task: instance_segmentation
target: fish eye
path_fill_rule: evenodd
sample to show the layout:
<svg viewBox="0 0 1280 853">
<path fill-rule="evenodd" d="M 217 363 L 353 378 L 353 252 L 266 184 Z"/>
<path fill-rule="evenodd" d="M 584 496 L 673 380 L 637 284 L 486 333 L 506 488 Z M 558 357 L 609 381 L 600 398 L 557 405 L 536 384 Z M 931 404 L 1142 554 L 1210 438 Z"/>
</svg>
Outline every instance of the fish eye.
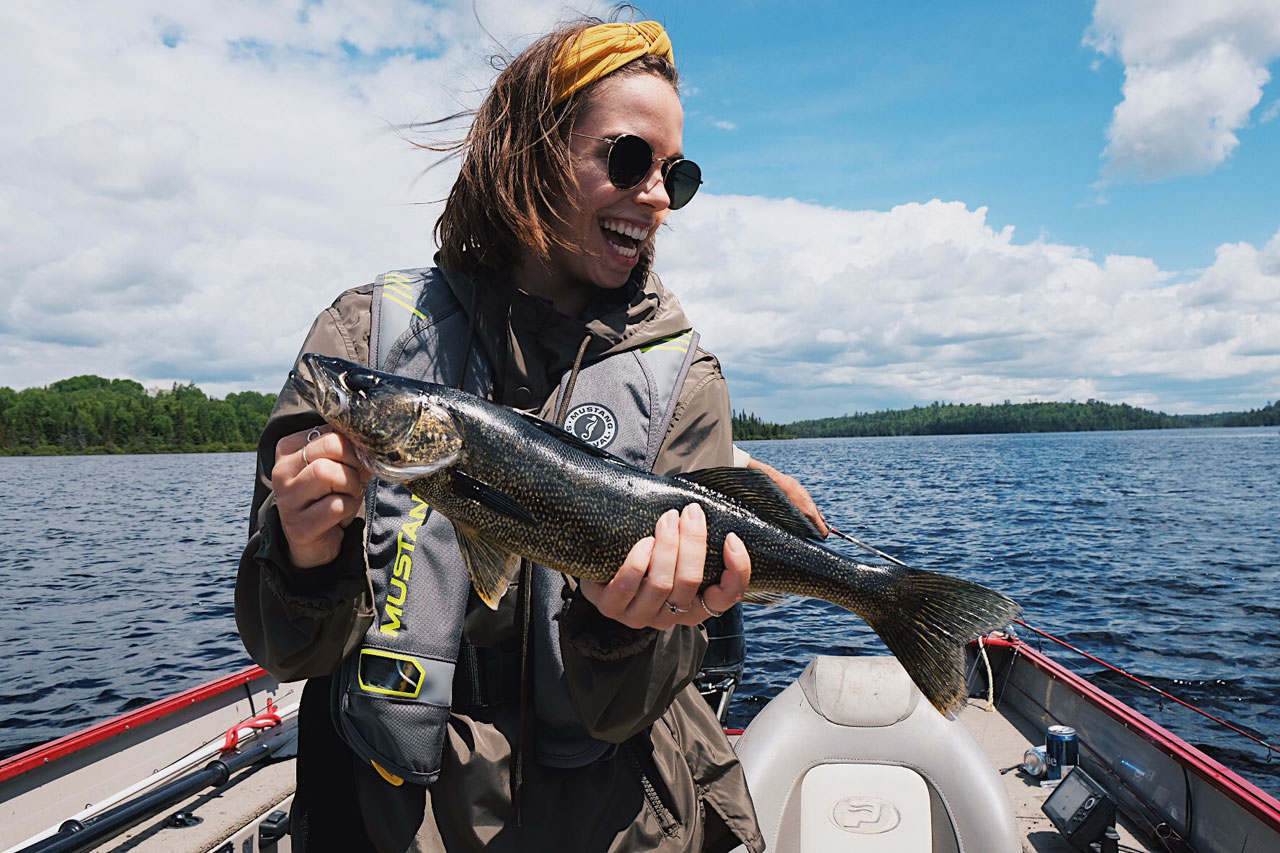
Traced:
<svg viewBox="0 0 1280 853">
<path fill-rule="evenodd" d="M 378 378 L 370 372 L 361 371 L 356 373 L 344 372 L 343 377 L 344 384 L 352 391 L 363 393 L 373 389 L 378 384 Z"/>
</svg>

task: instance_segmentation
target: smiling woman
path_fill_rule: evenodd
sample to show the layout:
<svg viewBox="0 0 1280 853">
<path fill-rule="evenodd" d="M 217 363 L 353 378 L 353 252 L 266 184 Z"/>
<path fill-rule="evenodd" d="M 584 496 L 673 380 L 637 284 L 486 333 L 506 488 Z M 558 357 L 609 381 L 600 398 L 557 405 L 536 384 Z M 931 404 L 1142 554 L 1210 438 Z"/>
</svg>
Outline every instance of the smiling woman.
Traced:
<svg viewBox="0 0 1280 853">
<path fill-rule="evenodd" d="M 403 486 L 379 480 L 343 436 L 320 426 L 322 418 L 287 385 L 263 434 L 248 546 L 240 562 L 236 619 L 253 658 L 282 680 L 309 678 L 302 703 L 297 792 L 291 816 L 295 850 L 498 850 L 669 851 L 763 849 L 743 774 L 714 714 L 691 685 L 707 643 L 700 623 L 738 603 L 750 578 L 750 559 L 735 533 L 724 538 L 724 572 L 713 585 L 702 582 L 708 551 L 706 517 L 697 503 L 669 512 L 631 549 L 610 583 L 573 582 L 542 566 L 512 561 L 508 594 L 484 603 L 472 592 L 466 568 L 483 554 Z M 441 248 L 432 267 L 383 273 L 370 285 L 345 292 L 319 316 L 302 349 L 457 388 L 565 425 L 578 438 L 646 470 L 667 474 L 732 464 L 729 399 L 717 360 L 704 350 L 675 298 L 651 271 L 658 227 L 699 189 L 701 170 L 683 156 L 683 115 L 671 41 L 660 24 L 584 20 L 536 40 L 500 73 L 458 149 L 463 163 L 435 231 Z M 454 475 L 474 481 L 464 449 L 450 465 Z"/>
</svg>

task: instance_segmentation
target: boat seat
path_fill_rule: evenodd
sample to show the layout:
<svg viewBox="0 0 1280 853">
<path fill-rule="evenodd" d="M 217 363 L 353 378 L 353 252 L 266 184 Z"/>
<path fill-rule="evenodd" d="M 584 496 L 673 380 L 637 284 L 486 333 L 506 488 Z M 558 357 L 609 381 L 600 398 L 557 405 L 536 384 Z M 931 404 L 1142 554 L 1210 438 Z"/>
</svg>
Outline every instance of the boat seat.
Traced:
<svg viewBox="0 0 1280 853">
<path fill-rule="evenodd" d="M 849 657 L 820 656 L 811 661 L 799 678 L 766 705 L 734 746 L 743 766 L 769 853 L 832 853 L 836 851 L 931 851 L 935 853 L 1018 853 L 1021 848 L 1012 806 L 995 767 L 963 724 L 938 712 L 919 692 L 895 658 L 887 656 Z"/>
</svg>

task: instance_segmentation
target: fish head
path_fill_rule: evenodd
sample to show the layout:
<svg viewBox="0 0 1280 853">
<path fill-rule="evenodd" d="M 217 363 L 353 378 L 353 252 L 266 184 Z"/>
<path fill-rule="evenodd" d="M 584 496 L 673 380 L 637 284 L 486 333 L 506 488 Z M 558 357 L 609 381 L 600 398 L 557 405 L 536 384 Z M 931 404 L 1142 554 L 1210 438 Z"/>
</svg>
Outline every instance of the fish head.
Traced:
<svg viewBox="0 0 1280 853">
<path fill-rule="evenodd" d="M 290 373 L 290 384 L 333 428 L 351 440 L 364 467 L 385 481 L 402 482 L 423 477 L 452 465 L 462 457 L 463 437 L 443 398 L 433 392 L 430 384 L 383 372 L 342 359 L 307 353 L 300 358 L 300 369 Z"/>
</svg>

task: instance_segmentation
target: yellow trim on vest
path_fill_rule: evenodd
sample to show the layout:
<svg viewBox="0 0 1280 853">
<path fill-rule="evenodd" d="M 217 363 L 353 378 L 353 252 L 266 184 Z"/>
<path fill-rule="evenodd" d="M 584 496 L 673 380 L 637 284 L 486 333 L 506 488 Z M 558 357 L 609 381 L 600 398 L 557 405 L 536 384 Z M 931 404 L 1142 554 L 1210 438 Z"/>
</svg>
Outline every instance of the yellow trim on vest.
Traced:
<svg viewBox="0 0 1280 853">
<path fill-rule="evenodd" d="M 411 656 L 377 649 L 363 648 L 359 651 L 361 658 L 357 668 L 357 675 L 360 688 L 367 692 L 384 695 L 415 699 L 419 696 L 426 677 L 425 671 L 415 658 Z M 366 656 L 391 659 L 398 662 L 396 674 L 402 684 L 413 687 L 410 689 L 397 689 L 365 683 L 364 663 Z M 414 679 L 401 668 L 406 664 L 410 665 L 417 675 Z"/>
<path fill-rule="evenodd" d="M 413 292 L 409 284 L 413 279 L 398 273 L 386 273 L 383 278 L 383 288 L 382 293 L 383 297 L 406 309 L 419 318 L 425 320 L 426 316 L 413 304 L 407 300 L 413 299 Z"/>
<path fill-rule="evenodd" d="M 386 770 L 375 761 L 371 760 L 370 763 L 383 779 L 392 785 L 398 787 L 404 784 L 404 779 Z"/>
<path fill-rule="evenodd" d="M 684 332 L 658 341 L 647 347 L 641 347 L 640 352 L 645 353 L 655 350 L 686 352 L 688 351 L 692 336 L 692 329 Z"/>
</svg>

